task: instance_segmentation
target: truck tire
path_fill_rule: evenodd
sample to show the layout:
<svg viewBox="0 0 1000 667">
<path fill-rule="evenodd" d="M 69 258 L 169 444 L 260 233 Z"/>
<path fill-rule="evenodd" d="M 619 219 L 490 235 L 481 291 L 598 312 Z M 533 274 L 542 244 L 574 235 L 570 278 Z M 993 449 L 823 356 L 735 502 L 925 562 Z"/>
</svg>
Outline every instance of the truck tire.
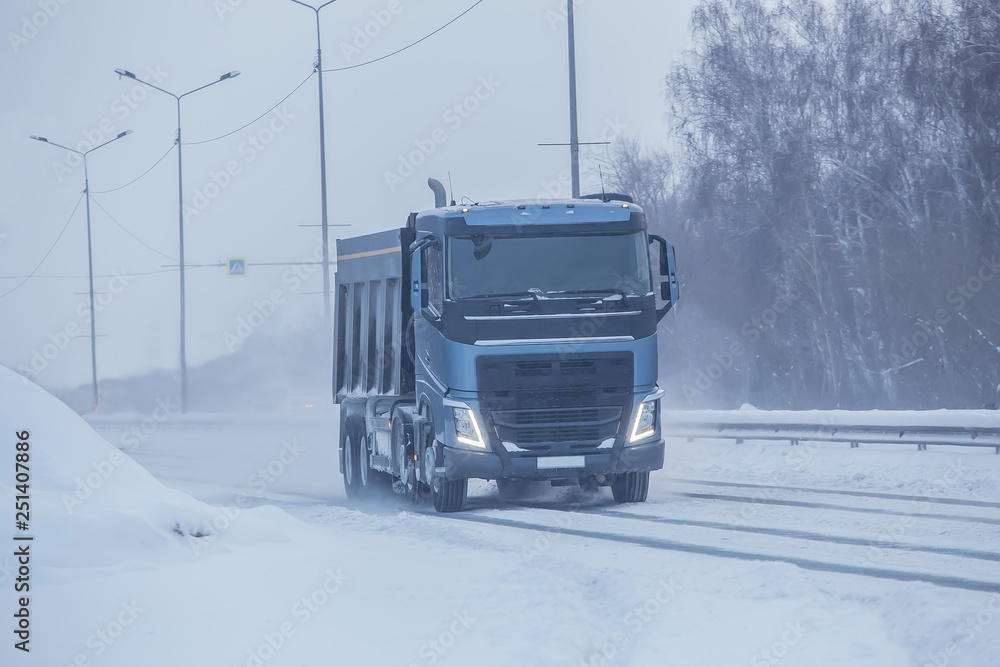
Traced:
<svg viewBox="0 0 1000 667">
<path fill-rule="evenodd" d="M 433 501 L 435 510 L 440 513 L 460 512 L 464 507 L 467 497 L 468 479 L 457 479 L 455 480 L 435 480 L 433 487 Z"/>
<path fill-rule="evenodd" d="M 614 499 L 617 503 L 632 503 L 645 502 L 647 497 L 648 492 L 649 472 L 631 472 L 618 474 L 612 482 L 611 486 Z"/>
<path fill-rule="evenodd" d="M 420 454 L 420 465 L 424 466 L 422 471 L 424 480 L 430 482 L 430 493 L 435 510 L 440 513 L 447 513 L 461 511 L 464 507 L 467 497 L 468 479 L 456 479 L 450 480 L 437 477 L 435 473 L 437 467 L 441 462 L 437 460 L 441 452 L 435 445 L 433 422 L 433 416 L 429 407 L 425 402 L 420 409 L 420 414 L 430 426 L 428 440 L 422 444 L 422 450 Z"/>
<path fill-rule="evenodd" d="M 343 474 L 345 491 L 348 499 L 353 500 L 359 499 L 362 494 L 360 463 L 360 455 L 357 439 L 352 432 L 351 426 L 346 426 L 341 433 L 341 440 L 344 453 L 344 467 Z"/>
</svg>

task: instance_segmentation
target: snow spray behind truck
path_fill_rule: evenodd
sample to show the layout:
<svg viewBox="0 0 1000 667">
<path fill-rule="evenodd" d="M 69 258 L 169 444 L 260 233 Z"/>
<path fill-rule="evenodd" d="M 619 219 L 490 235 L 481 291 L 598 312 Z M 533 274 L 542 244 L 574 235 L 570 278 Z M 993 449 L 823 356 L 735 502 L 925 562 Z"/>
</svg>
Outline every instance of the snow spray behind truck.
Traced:
<svg viewBox="0 0 1000 667">
<path fill-rule="evenodd" d="M 679 298 L 673 247 L 665 239 L 647 232 L 643 211 L 625 198 L 606 197 L 540 202 L 494 202 L 464 206 L 448 205 L 443 186 L 432 178 L 436 208 L 410 215 L 406 227 L 337 241 L 333 398 L 340 406 L 340 466 L 348 497 L 359 498 L 393 489 L 414 498 L 430 494 L 437 512 L 462 510 L 470 478 L 493 480 L 508 494 L 524 481 L 548 481 L 555 485 L 610 486 L 616 502 L 644 502 L 650 471 L 663 467 L 664 444 L 660 431 L 660 391 L 657 386 L 657 324 Z M 651 245 L 659 268 L 659 307 L 650 263 Z"/>
</svg>

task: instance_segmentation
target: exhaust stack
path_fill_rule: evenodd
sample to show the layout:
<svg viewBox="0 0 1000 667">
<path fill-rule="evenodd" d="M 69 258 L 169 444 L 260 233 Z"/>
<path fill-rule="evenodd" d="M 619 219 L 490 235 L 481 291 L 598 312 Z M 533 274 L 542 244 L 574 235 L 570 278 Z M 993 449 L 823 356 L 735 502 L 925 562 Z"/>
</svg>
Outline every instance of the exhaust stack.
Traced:
<svg viewBox="0 0 1000 667">
<path fill-rule="evenodd" d="M 428 178 L 428 185 L 433 192 L 435 197 L 435 208 L 442 208 L 447 206 L 447 196 L 446 191 L 442 183 L 436 179 L 432 178 Z"/>
</svg>

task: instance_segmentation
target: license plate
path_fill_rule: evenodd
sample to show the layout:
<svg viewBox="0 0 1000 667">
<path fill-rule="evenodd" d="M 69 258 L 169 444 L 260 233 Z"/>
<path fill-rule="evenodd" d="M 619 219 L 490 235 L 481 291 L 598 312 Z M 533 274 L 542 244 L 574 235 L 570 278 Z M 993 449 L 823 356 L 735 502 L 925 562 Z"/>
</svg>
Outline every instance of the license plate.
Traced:
<svg viewBox="0 0 1000 667">
<path fill-rule="evenodd" d="M 537 459 L 537 469 L 543 469 L 566 468 L 581 468 L 585 467 L 585 456 L 564 456 L 562 457 L 546 457 Z"/>
</svg>

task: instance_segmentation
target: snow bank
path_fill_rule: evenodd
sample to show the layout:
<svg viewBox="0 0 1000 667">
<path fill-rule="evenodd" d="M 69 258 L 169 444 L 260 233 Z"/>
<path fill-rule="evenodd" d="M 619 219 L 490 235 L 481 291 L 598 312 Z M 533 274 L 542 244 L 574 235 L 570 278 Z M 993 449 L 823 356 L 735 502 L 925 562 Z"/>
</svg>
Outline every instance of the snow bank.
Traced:
<svg viewBox="0 0 1000 667">
<path fill-rule="evenodd" d="M 144 569 L 153 561 L 195 559 L 203 545 L 213 541 L 223 529 L 228 541 L 254 529 L 255 520 L 235 522 L 231 527 L 219 508 L 211 507 L 181 492 L 166 487 L 125 454 L 109 444 L 62 402 L 13 371 L 0 366 L 0 438 L 7 441 L 0 451 L 10 452 L 2 468 L 11 471 L 0 477 L 0 495 L 11 498 L 14 492 L 13 453 L 17 433 L 30 433 L 30 519 L 28 533 L 44 546 L 45 557 L 36 566 L 55 578 L 68 569 L 91 568 L 120 570 L 126 564 Z"/>
</svg>

